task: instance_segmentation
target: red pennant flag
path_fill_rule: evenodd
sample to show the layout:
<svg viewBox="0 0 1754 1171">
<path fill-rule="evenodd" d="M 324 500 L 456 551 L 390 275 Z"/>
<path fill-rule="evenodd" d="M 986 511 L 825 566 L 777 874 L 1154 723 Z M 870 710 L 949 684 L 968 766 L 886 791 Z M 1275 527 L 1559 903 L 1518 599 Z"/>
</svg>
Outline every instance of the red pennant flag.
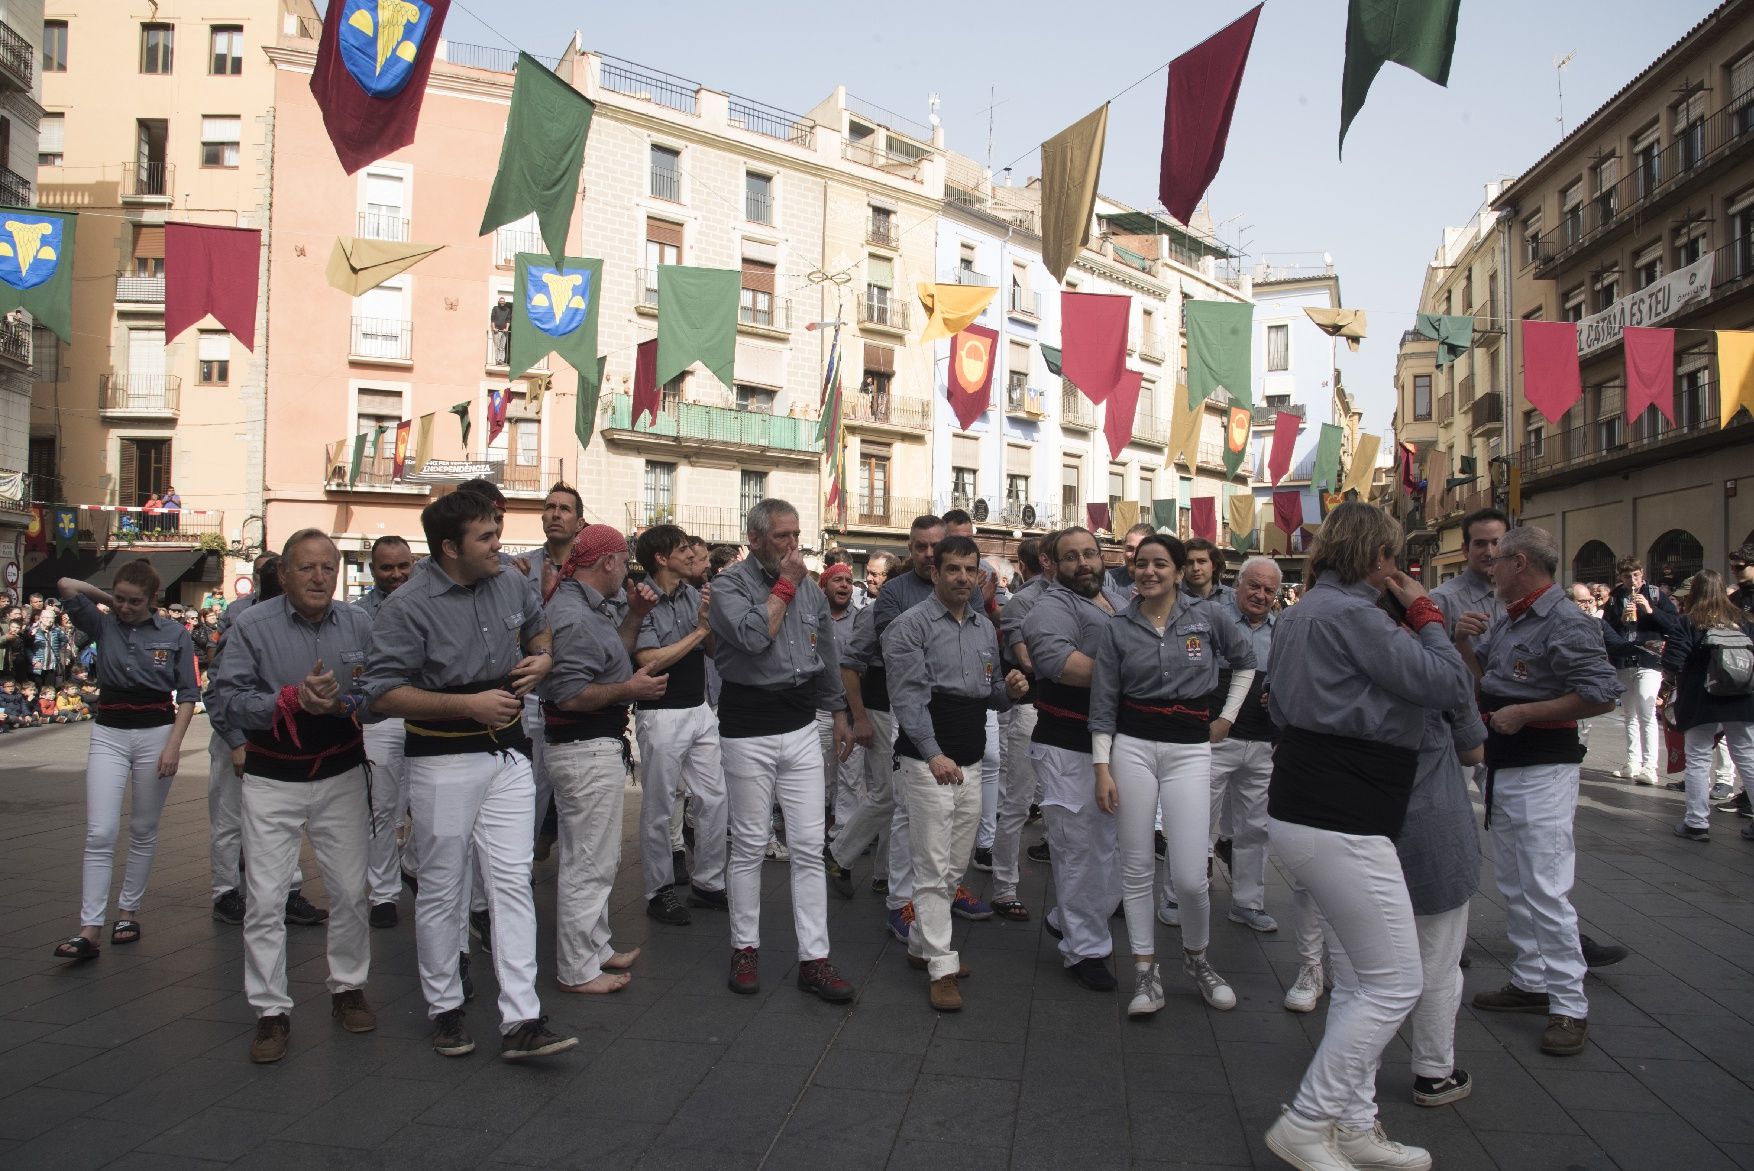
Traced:
<svg viewBox="0 0 1754 1171">
<path fill-rule="evenodd" d="M 1092 503 L 1086 505 L 1088 527 L 1093 533 L 1098 531 L 1109 530 L 1111 522 L 1110 507 L 1107 503 Z"/>
<path fill-rule="evenodd" d="M 413 420 L 403 420 L 397 424 L 393 452 L 393 479 L 402 480 L 409 448 Z"/>
<path fill-rule="evenodd" d="M 1190 525 L 1193 535 L 1216 543 L 1218 538 L 1218 527 L 1215 497 L 1196 497 L 1191 501 L 1190 516 Z"/>
<path fill-rule="evenodd" d="M 1673 425 L 1675 420 L 1673 405 L 1675 336 L 1673 329 L 1626 327 L 1623 334 L 1626 372 L 1625 413 L 1629 422 L 1638 419 L 1653 404 Z"/>
<path fill-rule="evenodd" d="M 210 313 L 246 348 L 253 350 L 261 240 L 260 230 L 171 223 L 165 224 L 165 332 L 170 342 Z"/>
<path fill-rule="evenodd" d="M 1286 490 L 1273 492 L 1274 524 L 1289 536 L 1295 532 L 1303 523 L 1304 514 L 1302 494 L 1297 491 Z"/>
<path fill-rule="evenodd" d="M 490 446 L 503 430 L 506 424 L 510 393 L 509 388 L 504 390 L 491 390 L 489 400 L 487 415 L 488 430 L 487 442 Z"/>
<path fill-rule="evenodd" d="M 1170 215 L 1187 224 L 1221 164 L 1241 82 L 1262 5 L 1258 5 L 1227 27 L 1173 61 L 1169 66 L 1164 133 L 1160 167 L 1160 199 Z"/>
<path fill-rule="evenodd" d="M 373 0 L 329 0 L 310 86 L 336 154 L 348 174 L 413 142 L 424 95 L 451 0 L 405 0 L 397 4 L 381 4 Z"/>
<path fill-rule="evenodd" d="M 658 339 L 654 338 L 637 345 L 632 398 L 632 424 L 636 427 L 645 415 L 650 414 L 654 424 L 661 405 L 661 396 L 656 376 Z"/>
<path fill-rule="evenodd" d="M 1277 412 L 1275 418 L 1273 437 L 1268 462 L 1268 469 L 1271 483 L 1277 485 L 1284 477 L 1289 469 L 1298 432 L 1302 421 L 1299 417 L 1288 412 Z"/>
<path fill-rule="evenodd" d="M 989 408 L 998 336 L 993 329 L 970 325 L 950 339 L 950 357 L 947 384 L 947 397 L 960 427 L 966 431 Z"/>
<path fill-rule="evenodd" d="M 1061 291 L 1062 374 L 1092 402 L 1100 405 L 1126 373 L 1125 364 L 1131 298 L 1123 295 L 1089 294 Z"/>
<path fill-rule="evenodd" d="M 1401 485 L 1404 493 L 1410 497 L 1419 493 L 1420 478 L 1417 465 L 1417 448 L 1411 443 L 1404 442 L 1399 445 L 1399 470 Z"/>
<path fill-rule="evenodd" d="M 1583 396 L 1577 346 L 1577 326 L 1571 322 L 1546 322 L 1525 320 L 1521 324 L 1524 355 L 1524 383 L 1526 400 L 1556 425 L 1566 411 Z"/>
<path fill-rule="evenodd" d="M 1142 384 L 1142 374 L 1137 371 L 1127 370 L 1108 396 L 1105 410 L 1104 431 L 1113 458 L 1118 459 L 1130 440 L 1137 413 L 1137 406 Z"/>
</svg>

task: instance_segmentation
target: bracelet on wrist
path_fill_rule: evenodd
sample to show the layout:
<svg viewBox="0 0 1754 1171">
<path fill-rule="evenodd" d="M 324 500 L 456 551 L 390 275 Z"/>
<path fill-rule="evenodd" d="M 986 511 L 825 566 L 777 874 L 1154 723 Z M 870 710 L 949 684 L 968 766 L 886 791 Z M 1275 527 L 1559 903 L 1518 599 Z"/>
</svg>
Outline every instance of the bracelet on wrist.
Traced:
<svg viewBox="0 0 1754 1171">
<path fill-rule="evenodd" d="M 796 598 L 796 585 L 789 580 L 781 577 L 771 589 L 771 595 L 779 597 L 787 606 Z"/>
</svg>

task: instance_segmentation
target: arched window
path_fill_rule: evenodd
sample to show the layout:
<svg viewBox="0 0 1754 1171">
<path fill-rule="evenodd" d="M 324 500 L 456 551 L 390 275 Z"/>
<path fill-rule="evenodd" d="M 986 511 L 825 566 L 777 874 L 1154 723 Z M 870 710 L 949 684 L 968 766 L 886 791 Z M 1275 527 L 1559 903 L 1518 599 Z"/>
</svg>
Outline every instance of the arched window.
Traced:
<svg viewBox="0 0 1754 1171">
<path fill-rule="evenodd" d="M 1616 582 L 1615 567 L 1616 556 L 1610 547 L 1598 540 L 1592 540 L 1585 543 L 1575 556 L 1573 564 L 1573 582 L 1588 584 L 1602 583 L 1612 585 Z"/>
<path fill-rule="evenodd" d="M 1664 533 L 1651 545 L 1647 559 L 1646 579 L 1673 590 L 1704 566 L 1704 552 L 1702 544 L 1689 531 L 1676 529 Z"/>
</svg>

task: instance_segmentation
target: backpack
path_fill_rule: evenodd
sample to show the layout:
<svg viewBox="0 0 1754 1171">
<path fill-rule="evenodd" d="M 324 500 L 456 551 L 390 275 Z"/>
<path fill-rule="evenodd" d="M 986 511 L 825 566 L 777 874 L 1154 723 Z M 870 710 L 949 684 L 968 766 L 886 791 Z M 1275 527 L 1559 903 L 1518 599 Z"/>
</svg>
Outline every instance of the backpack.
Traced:
<svg viewBox="0 0 1754 1171">
<path fill-rule="evenodd" d="M 1709 653 L 1705 684 L 1707 694 L 1715 697 L 1726 698 L 1754 695 L 1754 644 L 1743 630 L 1728 628 L 1713 628 L 1706 631 L 1704 640 Z"/>
</svg>

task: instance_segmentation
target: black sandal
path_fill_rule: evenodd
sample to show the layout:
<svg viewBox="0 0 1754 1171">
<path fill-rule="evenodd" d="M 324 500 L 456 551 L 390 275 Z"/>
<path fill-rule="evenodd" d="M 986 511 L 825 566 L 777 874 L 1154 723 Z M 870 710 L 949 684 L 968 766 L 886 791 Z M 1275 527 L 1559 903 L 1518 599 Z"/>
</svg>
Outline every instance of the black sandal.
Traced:
<svg viewBox="0 0 1754 1171">
<path fill-rule="evenodd" d="M 1001 918 L 1017 922 L 1026 922 L 1030 920 L 1030 913 L 1023 903 L 1015 899 L 995 899 L 991 904 L 994 913 Z"/>
<path fill-rule="evenodd" d="M 139 923 L 131 919 L 120 919 L 112 926 L 111 939 L 112 944 L 122 945 L 137 942 L 141 937 L 141 928 Z"/>
<path fill-rule="evenodd" d="M 53 954 L 57 958 L 78 961 L 88 960 L 98 958 L 101 950 L 97 944 L 82 935 L 77 935 L 55 946 Z"/>
</svg>

